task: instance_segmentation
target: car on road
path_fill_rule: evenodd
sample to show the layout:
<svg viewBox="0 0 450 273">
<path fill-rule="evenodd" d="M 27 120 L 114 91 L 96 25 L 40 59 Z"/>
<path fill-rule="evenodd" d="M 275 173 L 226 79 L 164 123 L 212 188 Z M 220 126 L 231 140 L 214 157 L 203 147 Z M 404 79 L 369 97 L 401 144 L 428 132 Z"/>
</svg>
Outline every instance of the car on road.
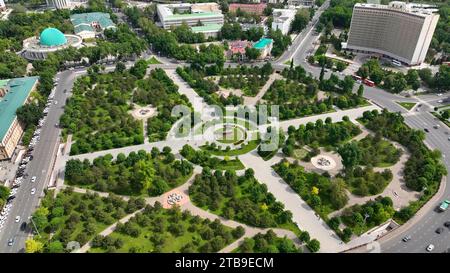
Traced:
<svg viewBox="0 0 450 273">
<path fill-rule="evenodd" d="M 12 246 L 14 243 L 14 238 L 10 238 L 8 241 L 8 246 Z"/>
<path fill-rule="evenodd" d="M 16 216 L 15 221 L 17 223 L 20 221 L 21 217 L 20 216 Z"/>
<path fill-rule="evenodd" d="M 440 234 L 445 230 L 441 227 L 438 228 L 434 231 L 438 234 Z"/>
<path fill-rule="evenodd" d="M 435 130 L 436 129 L 439 129 L 441 127 L 439 126 L 441 125 L 438 124 L 434 125 Z"/>
<path fill-rule="evenodd" d="M 430 131 L 426 128 L 424 128 L 424 131 L 428 133 Z"/>
<path fill-rule="evenodd" d="M 439 211 L 441 211 L 442 212 L 447 210 L 450 204 L 450 200 L 445 200 L 443 201 L 442 201 L 439 207 Z"/>
<path fill-rule="evenodd" d="M 34 195 L 36 191 L 35 187 L 34 189 L 33 187 L 31 190 L 31 195 Z"/>
<path fill-rule="evenodd" d="M 433 251 L 434 250 L 434 246 L 435 245 L 431 244 L 427 246 L 426 250 L 429 252 Z"/>
<path fill-rule="evenodd" d="M 54 104 L 56 105 L 58 103 L 55 99 Z"/>
<path fill-rule="evenodd" d="M 31 178 L 31 182 L 34 183 L 36 180 L 36 176 L 34 176 Z"/>
<path fill-rule="evenodd" d="M 27 226 L 27 223 L 25 222 L 23 222 L 20 227 L 20 228 L 23 232 L 26 228 Z"/>
<path fill-rule="evenodd" d="M 445 227 L 450 228 L 450 221 L 446 221 L 444 224 Z"/>
<path fill-rule="evenodd" d="M 411 236 L 409 235 L 406 236 L 402 239 L 404 243 L 405 242 L 409 242 L 407 241 L 411 240 Z"/>
</svg>

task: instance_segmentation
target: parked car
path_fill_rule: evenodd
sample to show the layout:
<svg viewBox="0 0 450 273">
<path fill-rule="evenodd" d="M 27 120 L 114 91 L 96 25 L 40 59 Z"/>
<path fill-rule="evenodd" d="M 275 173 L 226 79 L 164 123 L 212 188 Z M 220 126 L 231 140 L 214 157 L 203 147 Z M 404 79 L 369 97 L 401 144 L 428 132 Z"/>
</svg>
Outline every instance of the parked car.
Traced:
<svg viewBox="0 0 450 273">
<path fill-rule="evenodd" d="M 34 195 L 36 191 L 35 187 L 34 189 L 33 187 L 31 190 L 31 195 Z"/>
<path fill-rule="evenodd" d="M 445 230 L 441 227 L 438 228 L 434 231 L 438 234 L 440 234 Z"/>
<path fill-rule="evenodd" d="M 409 235 L 406 236 L 402 239 L 404 243 L 405 242 L 409 242 L 407 241 L 411 240 L 411 236 Z"/>
<path fill-rule="evenodd" d="M 431 244 L 427 246 L 426 250 L 429 252 L 433 251 L 434 250 L 434 246 L 435 245 Z"/>
</svg>

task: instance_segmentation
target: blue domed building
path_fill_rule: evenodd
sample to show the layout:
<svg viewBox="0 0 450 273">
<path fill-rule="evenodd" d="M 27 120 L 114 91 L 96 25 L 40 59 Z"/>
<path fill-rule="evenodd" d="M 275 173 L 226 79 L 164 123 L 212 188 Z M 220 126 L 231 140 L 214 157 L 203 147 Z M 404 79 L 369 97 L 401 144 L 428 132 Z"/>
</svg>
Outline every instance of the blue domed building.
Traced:
<svg viewBox="0 0 450 273">
<path fill-rule="evenodd" d="M 23 41 L 23 46 L 24 50 L 22 56 L 30 60 L 38 60 L 45 59 L 49 53 L 57 51 L 69 47 L 73 47 L 77 48 L 81 47 L 82 41 L 81 37 L 76 35 L 64 34 L 56 28 L 49 27 L 43 30 L 37 38 L 37 36 L 29 38 Z"/>
</svg>

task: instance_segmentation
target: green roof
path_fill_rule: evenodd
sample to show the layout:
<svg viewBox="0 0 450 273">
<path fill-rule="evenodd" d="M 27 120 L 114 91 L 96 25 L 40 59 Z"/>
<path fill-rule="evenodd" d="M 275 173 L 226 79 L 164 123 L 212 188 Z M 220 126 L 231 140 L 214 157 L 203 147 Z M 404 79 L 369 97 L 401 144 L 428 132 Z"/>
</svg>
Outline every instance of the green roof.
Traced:
<svg viewBox="0 0 450 273">
<path fill-rule="evenodd" d="M 76 33 L 78 33 L 84 31 L 94 31 L 93 27 L 89 25 L 87 25 L 81 24 L 83 25 L 78 25 L 74 27 L 75 34 Z"/>
<path fill-rule="evenodd" d="M 0 88 L 6 88 L 8 91 L 5 96 L 0 98 L 0 140 L 3 140 L 7 132 L 10 127 L 16 116 L 16 110 L 25 103 L 26 99 L 31 91 L 33 87 L 39 78 L 37 77 L 25 77 L 23 78 L 17 78 L 6 80 L 0 80 Z"/>
<path fill-rule="evenodd" d="M 219 15 L 221 15 L 221 13 L 209 12 L 203 12 L 201 13 L 183 14 L 175 14 L 167 16 L 164 20 L 177 19 L 188 19 L 200 17 L 215 17 Z"/>
<path fill-rule="evenodd" d="M 194 33 L 201 32 L 216 31 L 220 31 L 223 25 L 219 24 L 205 24 L 207 25 L 199 26 L 195 26 L 191 27 L 191 28 Z"/>
<path fill-rule="evenodd" d="M 108 13 L 96 12 L 91 12 L 93 13 L 88 13 L 74 14 L 70 16 L 70 19 L 75 28 L 80 25 L 89 25 L 89 26 L 94 22 L 98 22 L 98 23 L 102 29 L 108 28 L 111 27 L 115 27 L 115 26 L 114 22 L 110 19 L 110 14 Z"/>
<path fill-rule="evenodd" d="M 260 39 L 257 43 L 255 43 L 253 47 L 257 49 L 260 49 L 261 50 L 265 48 L 265 47 L 273 42 L 273 40 L 268 38 L 264 38 Z"/>
<path fill-rule="evenodd" d="M 63 33 L 59 30 L 55 28 L 46 28 L 41 32 L 40 37 L 40 44 L 46 46 L 50 46 L 50 47 L 63 45 L 67 43 L 67 40 Z"/>
</svg>

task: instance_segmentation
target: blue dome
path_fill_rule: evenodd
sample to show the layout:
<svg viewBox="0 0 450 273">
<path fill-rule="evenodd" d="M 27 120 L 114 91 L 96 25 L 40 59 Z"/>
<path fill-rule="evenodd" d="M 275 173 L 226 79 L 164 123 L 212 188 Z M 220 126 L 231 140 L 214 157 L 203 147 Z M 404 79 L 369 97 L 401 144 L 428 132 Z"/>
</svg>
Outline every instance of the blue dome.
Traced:
<svg viewBox="0 0 450 273">
<path fill-rule="evenodd" d="M 51 46 L 51 47 L 63 45 L 67 43 L 67 40 L 63 33 L 59 30 L 55 28 L 46 28 L 41 32 L 40 37 L 40 44 L 44 46 Z"/>
</svg>

